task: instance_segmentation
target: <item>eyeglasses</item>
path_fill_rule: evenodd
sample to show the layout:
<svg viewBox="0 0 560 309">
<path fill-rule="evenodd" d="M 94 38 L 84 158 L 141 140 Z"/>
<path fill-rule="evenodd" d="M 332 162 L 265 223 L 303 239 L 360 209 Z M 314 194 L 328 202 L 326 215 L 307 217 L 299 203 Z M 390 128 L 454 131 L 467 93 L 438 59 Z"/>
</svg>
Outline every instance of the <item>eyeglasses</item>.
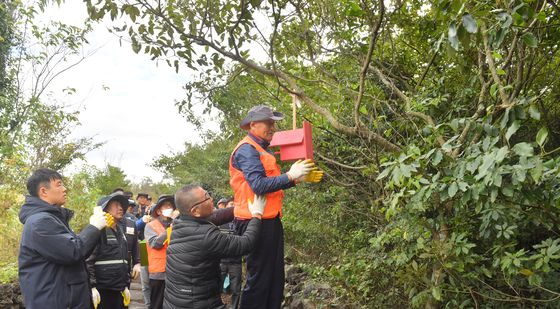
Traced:
<svg viewBox="0 0 560 309">
<path fill-rule="evenodd" d="M 206 192 L 205 197 L 205 199 L 199 202 L 198 202 L 191 206 L 191 209 L 211 199 L 212 199 L 212 198 L 208 192 Z"/>
</svg>

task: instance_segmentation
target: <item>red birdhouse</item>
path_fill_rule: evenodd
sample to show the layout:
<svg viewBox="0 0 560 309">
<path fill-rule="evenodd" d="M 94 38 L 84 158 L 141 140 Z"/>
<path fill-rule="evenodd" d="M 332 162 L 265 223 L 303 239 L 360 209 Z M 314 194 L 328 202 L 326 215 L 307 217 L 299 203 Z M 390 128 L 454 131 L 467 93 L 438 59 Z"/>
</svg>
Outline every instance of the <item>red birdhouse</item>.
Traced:
<svg viewBox="0 0 560 309">
<path fill-rule="evenodd" d="M 280 159 L 283 161 L 306 159 L 313 159 L 312 127 L 310 123 L 303 121 L 303 128 L 276 132 L 273 137 L 270 146 L 280 146 Z"/>
</svg>

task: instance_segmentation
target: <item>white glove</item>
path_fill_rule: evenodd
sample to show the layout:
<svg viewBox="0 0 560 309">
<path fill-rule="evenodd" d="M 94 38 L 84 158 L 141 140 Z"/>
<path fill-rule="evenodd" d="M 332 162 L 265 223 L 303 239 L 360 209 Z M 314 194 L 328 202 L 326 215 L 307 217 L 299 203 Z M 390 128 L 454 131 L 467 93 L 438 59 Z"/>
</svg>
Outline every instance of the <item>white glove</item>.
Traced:
<svg viewBox="0 0 560 309">
<path fill-rule="evenodd" d="M 266 197 L 264 196 L 255 195 L 254 201 L 249 200 L 248 203 L 248 208 L 253 217 L 259 216 L 263 216 L 264 210 L 266 203 Z"/>
<path fill-rule="evenodd" d="M 149 215 L 145 215 L 142 217 L 142 221 L 145 223 L 147 223 L 151 221 L 151 216 Z"/>
<path fill-rule="evenodd" d="M 89 223 L 94 226 L 98 229 L 101 230 L 107 226 L 107 223 L 105 214 L 100 206 L 95 206 L 94 209 L 93 215 L 89 218 Z"/>
<path fill-rule="evenodd" d="M 288 174 L 288 175 L 291 180 L 295 180 L 310 173 L 314 168 L 314 164 L 312 160 L 305 160 L 303 161 L 299 160 L 293 164 L 290 169 L 286 174 Z"/>
<path fill-rule="evenodd" d="M 98 306 L 101 300 L 101 299 L 100 295 L 98 291 L 94 286 L 91 290 L 92 294 L 92 300 L 94 308 L 97 309 Z"/>
<path fill-rule="evenodd" d="M 141 265 L 138 263 L 134 265 L 132 269 L 132 273 L 131 275 L 132 279 L 136 279 L 140 275 L 141 269 Z"/>
</svg>

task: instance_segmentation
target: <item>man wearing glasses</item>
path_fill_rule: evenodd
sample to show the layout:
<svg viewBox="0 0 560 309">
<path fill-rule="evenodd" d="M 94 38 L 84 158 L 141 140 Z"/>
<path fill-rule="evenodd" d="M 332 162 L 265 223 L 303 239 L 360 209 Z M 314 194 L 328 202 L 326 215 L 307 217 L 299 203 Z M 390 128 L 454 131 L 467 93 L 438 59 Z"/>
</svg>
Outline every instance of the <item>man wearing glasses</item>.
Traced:
<svg viewBox="0 0 560 309">
<path fill-rule="evenodd" d="M 217 226 L 233 220 L 233 208 L 227 208 L 214 210 L 213 199 L 204 189 L 197 185 L 188 185 L 178 190 L 175 195 L 175 203 L 180 214 L 173 224 L 173 229 L 167 250 L 167 271 L 165 287 L 164 308 L 205 309 L 226 309 L 221 300 L 221 293 L 220 262 L 222 258 L 246 254 L 252 250 L 260 234 L 261 220 L 266 201 L 264 197 L 255 196 L 253 201 L 249 202 L 249 211 L 252 217 L 248 224 L 244 234 L 240 236 L 222 233 Z"/>
<path fill-rule="evenodd" d="M 280 309 L 283 297 L 284 281 L 284 250 L 283 229 L 281 221 L 282 210 L 283 190 L 293 187 L 297 182 L 304 181 L 306 176 L 314 169 L 314 163 L 308 160 L 294 163 L 288 172 L 282 174 L 276 162 L 276 159 L 268 147 L 276 130 L 275 122 L 284 119 L 283 114 L 272 110 L 269 106 L 260 105 L 252 108 L 241 122 L 239 127 L 248 131 L 248 135 L 239 143 L 232 153 L 229 164 L 230 184 L 234 192 L 236 230 L 237 234 L 243 234 L 248 227 L 251 219 L 251 214 L 249 210 L 249 201 L 253 199 L 255 195 L 266 195 L 267 202 L 266 209 L 262 217 L 262 223 L 261 234 L 254 250 L 246 257 L 247 267 L 247 281 L 241 299 L 241 309 Z"/>
</svg>

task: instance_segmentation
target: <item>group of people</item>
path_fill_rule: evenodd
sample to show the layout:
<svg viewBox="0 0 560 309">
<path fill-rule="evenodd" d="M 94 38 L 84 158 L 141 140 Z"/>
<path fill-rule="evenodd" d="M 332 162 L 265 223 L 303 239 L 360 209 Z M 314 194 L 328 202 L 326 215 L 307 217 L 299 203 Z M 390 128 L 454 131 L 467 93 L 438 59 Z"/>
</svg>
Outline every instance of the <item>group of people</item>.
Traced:
<svg viewBox="0 0 560 309">
<path fill-rule="evenodd" d="M 190 184 L 182 187 L 171 195 L 161 195 L 153 206 L 149 194 L 137 193 L 136 201 L 132 199 L 132 194 L 119 188 L 99 199 L 86 227 L 78 235 L 68 225 L 74 211 L 64 207 L 66 200 L 66 191 L 60 173 L 47 169 L 36 170 L 27 181 L 28 194 L 20 212 L 20 221 L 24 224 L 19 253 L 19 278 L 26 308 L 126 308 L 130 302 L 130 281 L 140 276 L 146 305 L 150 308 L 194 308 L 225 309 L 221 296 L 226 280 L 232 292 L 232 308 L 276 309 L 281 307 L 284 287 L 284 251 L 282 217 L 283 190 L 302 182 L 315 182 L 323 176 L 309 160 L 295 162 L 287 173 L 282 173 L 276 159 L 268 146 L 276 129 L 274 124 L 284 116 L 263 104 L 251 109 L 239 126 L 249 132 L 234 149 L 229 160 L 230 184 L 234 192 L 232 200 L 220 200 L 216 209 L 213 197 L 198 184 Z M 241 294 L 241 262 L 243 255 L 247 264 L 247 273 L 245 286 Z M 148 266 L 142 266 L 141 259 L 144 241 Z"/>
</svg>

